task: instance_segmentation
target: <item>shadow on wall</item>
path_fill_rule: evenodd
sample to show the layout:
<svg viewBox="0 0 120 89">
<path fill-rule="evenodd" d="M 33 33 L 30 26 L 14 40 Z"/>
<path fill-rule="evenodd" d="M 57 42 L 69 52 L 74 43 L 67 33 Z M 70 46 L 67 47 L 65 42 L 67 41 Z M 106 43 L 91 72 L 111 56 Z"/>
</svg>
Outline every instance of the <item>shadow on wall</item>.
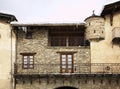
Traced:
<svg viewBox="0 0 120 89">
<path fill-rule="evenodd" d="M 61 87 L 55 88 L 56 89 L 78 89 L 78 88 L 66 86 Z"/>
</svg>

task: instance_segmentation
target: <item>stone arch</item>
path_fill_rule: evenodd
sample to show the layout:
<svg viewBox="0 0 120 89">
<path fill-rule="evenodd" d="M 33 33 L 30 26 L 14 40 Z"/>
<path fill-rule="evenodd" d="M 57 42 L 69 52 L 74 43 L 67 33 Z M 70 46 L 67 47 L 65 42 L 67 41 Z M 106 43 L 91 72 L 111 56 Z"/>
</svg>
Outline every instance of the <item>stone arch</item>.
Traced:
<svg viewBox="0 0 120 89">
<path fill-rule="evenodd" d="M 79 89 L 74 87 L 68 86 L 63 86 L 55 88 L 56 89 Z"/>
</svg>

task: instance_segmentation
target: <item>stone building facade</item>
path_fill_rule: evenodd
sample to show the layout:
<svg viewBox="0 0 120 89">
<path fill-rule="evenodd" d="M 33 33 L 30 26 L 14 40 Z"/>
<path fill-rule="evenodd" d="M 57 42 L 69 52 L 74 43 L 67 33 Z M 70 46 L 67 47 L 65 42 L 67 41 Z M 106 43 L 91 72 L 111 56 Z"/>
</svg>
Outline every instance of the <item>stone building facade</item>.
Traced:
<svg viewBox="0 0 120 89">
<path fill-rule="evenodd" d="M 15 31 L 17 37 L 16 42 L 17 40 L 16 49 L 17 53 L 16 58 L 17 58 L 16 62 L 15 81 L 15 88 L 18 89 L 28 88 L 31 89 L 31 87 L 41 88 L 46 89 L 46 88 L 50 89 L 59 87 L 64 84 L 66 86 L 74 86 L 74 81 L 76 86 L 78 80 L 76 79 L 79 77 L 79 73 L 81 73 L 86 72 L 86 73 L 90 72 L 90 64 L 89 66 L 90 60 L 90 47 L 88 43 L 87 45 L 85 38 L 84 39 L 85 27 L 82 23 L 77 25 L 75 24 L 38 24 L 40 25 L 33 24 L 35 25 L 27 24 L 13 24 L 14 29 L 14 33 Z M 34 54 L 34 64 L 27 64 L 27 69 L 25 65 L 26 62 L 24 57 L 33 56 Z M 31 34 L 32 38 L 26 38 L 26 37 L 28 33 L 33 33 Z M 72 38 L 72 41 L 69 39 L 68 38 Z M 55 43 L 59 41 L 59 44 Z M 81 68 L 80 65 L 84 65 Z M 33 86 L 29 86 L 32 84 Z M 80 37 L 80 39 L 77 38 Z M 25 86 L 23 84 L 24 82 Z"/>
<path fill-rule="evenodd" d="M 3 27 L 0 29 L 1 33 L 4 28 L 10 27 L 4 33 L 11 31 L 11 44 L 12 51 L 7 53 L 13 53 L 11 55 L 12 61 L 11 63 L 10 56 L 8 56 L 9 61 L 3 55 L 4 61 L 0 60 L 0 73 L 3 73 L 1 79 L 4 77 L 6 80 L 3 84 L 7 83 L 8 78 L 10 70 L 13 69 L 13 63 L 14 65 L 14 75 L 13 73 L 14 79 L 12 76 L 11 79 L 14 82 L 9 82 L 10 87 L 5 89 L 114 89 L 120 89 L 120 50 L 119 52 L 120 44 L 120 20 L 119 22 L 120 16 L 120 11 L 119 13 L 120 5 L 120 1 L 111 4 L 105 5 L 103 10 L 100 16 L 98 16 L 93 13 L 93 15 L 85 19 L 85 23 L 78 23 L 80 24 L 75 23 L 73 24 L 69 23 L 61 24 L 63 23 L 57 24 L 28 24 L 12 23 L 12 24 L 4 22 L 5 27 L 2 25 L 2 21 L 6 21 L 6 15 L 4 15 L 5 19 L 0 22 L 0 27 Z M 8 15 L 10 20 L 11 17 L 13 22 L 13 16 L 15 21 L 16 20 L 14 16 Z M 5 85 L 2 87 L 0 85 L 0 89 L 4 89 Z M 5 43 L 10 41 L 3 39 Z M 4 74 L 5 71 L 8 75 L 6 77 Z M 9 68 L 5 67 L 5 65 L 8 65 Z M 2 68 L 1 67 L 7 68 L 8 70 Z M 4 48 L 2 45 L 0 49 Z M 9 63 L 5 64 L 7 60 Z M 3 49 L 0 53 L 2 54 Z M 11 47 L 6 47 L 9 48 Z"/>
</svg>

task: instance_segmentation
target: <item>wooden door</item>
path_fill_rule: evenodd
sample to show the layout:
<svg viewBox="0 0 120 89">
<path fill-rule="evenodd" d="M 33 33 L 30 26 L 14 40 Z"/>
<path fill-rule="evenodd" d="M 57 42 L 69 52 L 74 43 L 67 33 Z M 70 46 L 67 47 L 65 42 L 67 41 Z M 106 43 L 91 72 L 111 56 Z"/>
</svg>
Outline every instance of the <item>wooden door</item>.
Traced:
<svg viewBox="0 0 120 89">
<path fill-rule="evenodd" d="M 61 54 L 61 73 L 73 73 L 73 55 L 71 54 Z"/>
</svg>

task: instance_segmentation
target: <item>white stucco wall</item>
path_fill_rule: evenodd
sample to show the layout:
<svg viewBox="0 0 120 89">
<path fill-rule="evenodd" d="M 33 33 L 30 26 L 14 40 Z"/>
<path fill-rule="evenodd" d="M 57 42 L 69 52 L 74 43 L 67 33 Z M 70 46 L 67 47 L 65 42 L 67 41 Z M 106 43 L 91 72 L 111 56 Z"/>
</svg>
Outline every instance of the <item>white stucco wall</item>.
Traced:
<svg viewBox="0 0 120 89">
<path fill-rule="evenodd" d="M 15 59 L 14 56 L 15 58 L 14 54 L 15 55 L 14 51 L 15 53 L 15 36 L 13 33 L 12 39 L 13 43 L 12 41 L 12 49 L 13 47 L 12 52 L 13 52 L 12 56 L 12 62 L 11 60 L 11 27 L 9 23 L 0 22 L 0 89 L 12 89 L 10 88 L 11 84 L 11 61 L 12 63 L 13 61 L 12 66 L 13 68 L 13 64 Z"/>
<path fill-rule="evenodd" d="M 113 19 L 113 24 L 111 27 L 110 22 L 110 15 L 105 16 L 105 38 L 104 40 L 96 41 L 91 41 L 91 62 L 94 63 L 120 63 L 120 45 L 113 45 L 112 42 L 112 31 L 114 27 L 120 27 L 120 12 L 116 13 L 115 12 Z"/>
</svg>

